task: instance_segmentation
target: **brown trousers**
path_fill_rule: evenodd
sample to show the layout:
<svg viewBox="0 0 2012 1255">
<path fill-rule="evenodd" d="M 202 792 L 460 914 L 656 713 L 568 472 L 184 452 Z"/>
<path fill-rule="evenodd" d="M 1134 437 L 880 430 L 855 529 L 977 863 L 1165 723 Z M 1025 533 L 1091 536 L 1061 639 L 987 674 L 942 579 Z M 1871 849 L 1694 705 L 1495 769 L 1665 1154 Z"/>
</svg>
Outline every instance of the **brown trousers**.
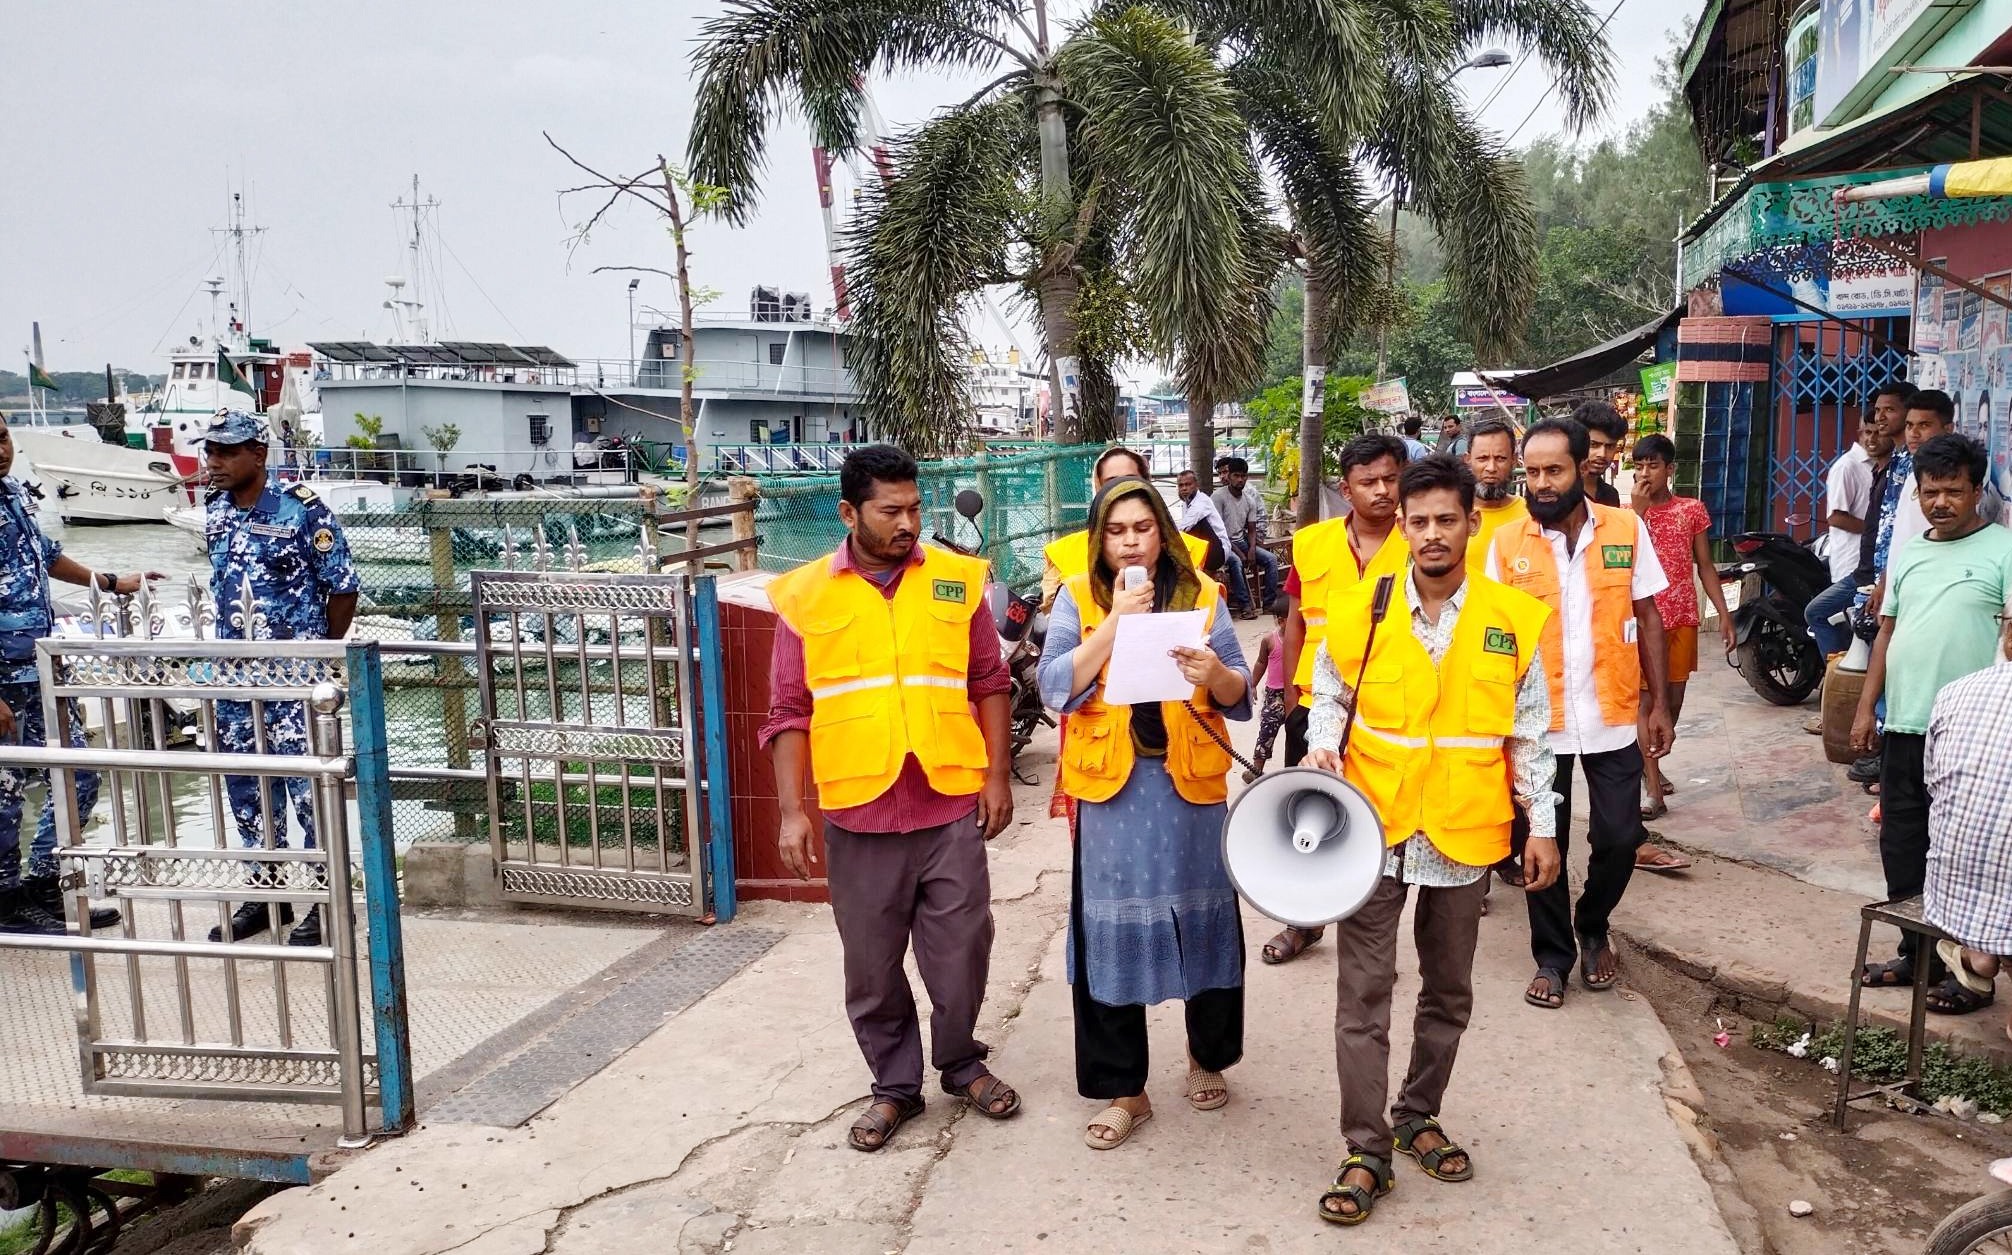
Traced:
<svg viewBox="0 0 2012 1255">
<path fill-rule="evenodd" d="M 1399 920 L 1410 886 L 1387 876 L 1361 910 L 1335 927 L 1339 966 L 1335 1037 L 1340 1093 L 1340 1125 L 1351 1152 L 1389 1158 L 1393 1151 L 1392 1122 L 1437 1115 L 1472 1008 L 1472 970 L 1486 877 L 1460 888 L 1420 888 L 1413 928 L 1422 985 L 1415 1011 L 1412 1052 L 1403 1088 L 1386 1117 L 1390 1028 Z"/>
<path fill-rule="evenodd" d="M 905 1102 L 920 1097 L 923 1071 L 919 1019 L 904 961 L 912 937 L 919 971 L 932 1004 L 931 1028 L 932 1062 L 947 1084 L 960 1089 L 986 1073 L 985 1048 L 973 1035 L 986 987 L 994 932 L 986 848 L 975 814 L 943 826 L 906 833 L 852 833 L 826 820 L 825 837 L 829 895 L 843 951 L 846 1010 L 873 1078 L 873 1097 Z"/>
</svg>

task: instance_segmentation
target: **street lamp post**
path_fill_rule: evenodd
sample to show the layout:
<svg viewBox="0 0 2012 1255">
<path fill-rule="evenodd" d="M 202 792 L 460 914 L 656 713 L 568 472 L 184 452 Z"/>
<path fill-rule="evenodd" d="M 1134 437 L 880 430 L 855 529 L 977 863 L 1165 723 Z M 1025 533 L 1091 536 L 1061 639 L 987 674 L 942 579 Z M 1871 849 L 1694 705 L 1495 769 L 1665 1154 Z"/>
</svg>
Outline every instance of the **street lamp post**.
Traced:
<svg viewBox="0 0 2012 1255">
<path fill-rule="evenodd" d="M 1394 287 L 1397 246 L 1398 215 L 1405 189 L 1401 181 L 1386 195 L 1390 202 L 1389 234 L 1391 245 L 1387 260 L 1386 287 Z M 1497 48 L 1486 50 L 1451 70 L 1441 81 L 1442 85 L 1449 83 L 1459 74 L 1469 69 L 1499 68 L 1510 63 L 1512 58 L 1506 51 Z M 1382 382 L 1387 370 L 1387 350 L 1388 318 L 1379 330 L 1374 382 Z"/>
<path fill-rule="evenodd" d="M 635 305 L 636 293 L 640 282 L 639 278 L 632 278 L 627 286 L 628 310 L 629 378 L 631 387 L 636 386 L 637 369 L 634 339 L 635 323 Z"/>
</svg>

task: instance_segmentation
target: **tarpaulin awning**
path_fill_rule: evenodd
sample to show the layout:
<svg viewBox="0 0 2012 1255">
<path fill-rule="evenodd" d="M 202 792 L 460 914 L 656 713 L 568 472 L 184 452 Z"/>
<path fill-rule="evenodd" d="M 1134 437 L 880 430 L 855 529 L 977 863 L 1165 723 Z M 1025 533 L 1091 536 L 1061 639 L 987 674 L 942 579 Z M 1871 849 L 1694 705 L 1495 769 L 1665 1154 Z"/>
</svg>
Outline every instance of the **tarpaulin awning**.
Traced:
<svg viewBox="0 0 2012 1255">
<path fill-rule="evenodd" d="M 1494 386 L 1512 391 L 1532 401 L 1538 401 L 1588 385 L 1628 365 L 1654 345 L 1659 336 L 1682 316 L 1683 310 L 1679 307 L 1656 319 L 1609 341 L 1547 366 L 1498 376 L 1482 372 L 1482 377 Z"/>
<path fill-rule="evenodd" d="M 2012 195 L 2012 156 L 1989 159 L 1939 164 L 1922 173 L 1840 188 L 1835 199 L 1848 203 L 1912 196 L 1945 199 Z"/>
</svg>

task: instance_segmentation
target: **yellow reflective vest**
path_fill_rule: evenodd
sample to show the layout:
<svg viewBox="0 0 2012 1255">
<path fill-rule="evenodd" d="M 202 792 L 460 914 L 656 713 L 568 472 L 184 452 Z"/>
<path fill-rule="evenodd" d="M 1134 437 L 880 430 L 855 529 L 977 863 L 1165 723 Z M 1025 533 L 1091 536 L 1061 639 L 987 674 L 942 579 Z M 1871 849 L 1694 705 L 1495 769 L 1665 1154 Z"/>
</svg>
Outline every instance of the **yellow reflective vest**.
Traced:
<svg viewBox="0 0 2012 1255">
<path fill-rule="evenodd" d="M 1298 530 L 1293 535 L 1293 567 L 1298 575 L 1300 587 L 1300 611 L 1305 624 L 1305 634 L 1291 682 L 1300 689 L 1302 706 L 1310 706 L 1315 657 L 1325 634 L 1329 599 L 1360 581 L 1373 587 L 1378 577 L 1387 574 L 1403 579 L 1408 565 L 1408 545 L 1395 526 L 1365 568 L 1358 568 L 1348 538 L 1346 518 L 1326 520 Z"/>
<path fill-rule="evenodd" d="M 1062 755 L 1062 790 L 1080 801 L 1103 802 L 1115 796 L 1128 778 L 1137 755 L 1130 732 L 1131 706 L 1103 703 L 1101 675 L 1096 693 L 1068 715 L 1068 728 Z M 1191 700 L 1199 719 L 1181 702 L 1161 703 L 1167 738 L 1166 766 L 1179 797 L 1198 806 L 1227 800 L 1227 773 L 1231 763 L 1226 723 L 1203 687 L 1197 687 Z M 1106 611 L 1095 603 L 1087 574 L 1073 577 L 1065 583 L 1078 608 L 1085 639 L 1106 619 Z M 1208 610 L 1211 630 L 1220 600 L 1217 586 L 1204 578 L 1196 608 Z M 1210 736 L 1211 728 L 1222 744 Z"/>
<path fill-rule="evenodd" d="M 1326 645 L 1345 683 L 1359 683 L 1343 773 L 1377 808 L 1389 846 L 1422 832 L 1445 857 L 1468 866 L 1488 866 L 1510 855 L 1514 808 L 1505 743 L 1514 730 L 1516 692 L 1551 617 L 1550 609 L 1534 598 L 1486 578 L 1470 575 L 1450 646 L 1436 665 L 1413 631 L 1403 589 L 1395 590 L 1385 619 L 1368 645 L 1374 582 L 1364 581 L 1330 598 Z"/>
<path fill-rule="evenodd" d="M 812 772 L 823 808 L 843 809 L 871 802 L 895 783 L 909 754 L 915 755 L 933 789 L 948 796 L 970 795 L 981 791 L 989 756 L 968 697 L 971 619 L 981 608 L 987 568 L 983 561 L 924 546 L 922 563 L 904 570 L 892 598 L 856 570 L 833 573 L 829 558 L 813 561 L 772 581 L 767 590 L 779 617 L 802 638 L 807 683 L 814 702 L 809 738 Z"/>
</svg>

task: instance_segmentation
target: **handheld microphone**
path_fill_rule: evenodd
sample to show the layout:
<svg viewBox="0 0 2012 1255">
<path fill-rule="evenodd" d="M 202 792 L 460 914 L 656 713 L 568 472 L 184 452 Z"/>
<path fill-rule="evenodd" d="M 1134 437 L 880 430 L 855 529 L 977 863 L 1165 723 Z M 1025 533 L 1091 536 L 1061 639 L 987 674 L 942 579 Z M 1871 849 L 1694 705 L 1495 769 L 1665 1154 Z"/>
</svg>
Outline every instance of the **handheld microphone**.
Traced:
<svg viewBox="0 0 2012 1255">
<path fill-rule="evenodd" d="M 1123 568 L 1121 573 L 1122 587 L 1128 591 L 1142 587 L 1146 584 L 1148 576 L 1144 567 L 1134 565 Z"/>
</svg>

